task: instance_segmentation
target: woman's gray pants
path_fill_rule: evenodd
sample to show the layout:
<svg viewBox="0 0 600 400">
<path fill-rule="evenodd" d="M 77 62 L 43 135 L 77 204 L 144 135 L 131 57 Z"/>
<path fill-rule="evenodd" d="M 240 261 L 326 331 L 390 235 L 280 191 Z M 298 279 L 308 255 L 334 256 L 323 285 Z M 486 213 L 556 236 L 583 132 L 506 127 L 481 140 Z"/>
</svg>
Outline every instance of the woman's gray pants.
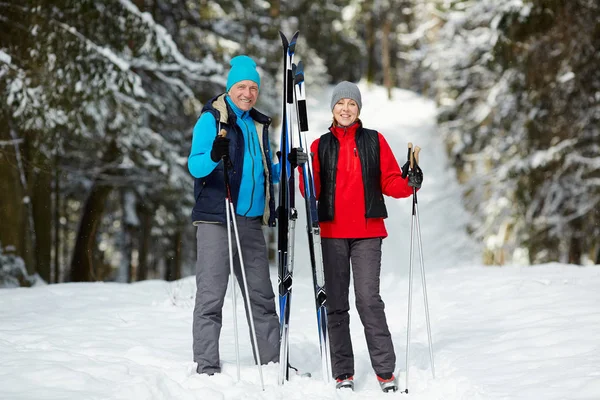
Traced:
<svg viewBox="0 0 600 400">
<path fill-rule="evenodd" d="M 363 326 L 372 367 L 377 375 L 394 372 L 396 357 L 384 310 L 384 304 L 380 296 L 381 238 L 349 239 L 322 238 L 322 246 L 327 296 L 327 309 L 332 367 L 332 372 L 334 377 L 344 374 L 354 375 L 354 359 L 349 326 L 349 304 L 350 268 L 352 266 L 353 279 L 357 310 Z"/>
<path fill-rule="evenodd" d="M 198 373 L 210 373 L 220 372 L 219 339 L 222 323 L 222 310 L 230 273 L 227 230 L 225 224 L 207 223 L 200 223 L 197 228 L 196 294 L 193 318 L 193 351 Z M 261 224 L 262 217 L 250 218 L 237 215 L 237 222 L 242 252 L 260 356 L 262 364 L 279 361 L 279 320 L 277 316 L 273 290 L 270 278 L 267 251 Z M 232 229 L 234 271 L 246 305 L 241 272 L 233 228 Z M 246 309 L 247 319 L 250 312 Z"/>
</svg>

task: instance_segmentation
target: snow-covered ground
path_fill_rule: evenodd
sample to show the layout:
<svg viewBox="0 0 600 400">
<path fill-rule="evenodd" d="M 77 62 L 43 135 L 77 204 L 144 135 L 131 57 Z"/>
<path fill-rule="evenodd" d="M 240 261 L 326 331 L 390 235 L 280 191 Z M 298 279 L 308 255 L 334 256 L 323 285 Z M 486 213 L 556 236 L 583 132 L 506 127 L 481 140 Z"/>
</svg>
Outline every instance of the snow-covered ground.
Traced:
<svg viewBox="0 0 600 400">
<path fill-rule="evenodd" d="M 552 264 L 533 267 L 480 267 L 478 248 L 463 232 L 467 217 L 460 205 L 459 191 L 434 128 L 434 106 L 412 93 L 397 90 L 393 102 L 388 102 L 383 89 L 363 87 L 363 120 L 366 126 L 383 132 L 401 163 L 405 160 L 408 140 L 422 147 L 421 162 L 425 177 L 423 188 L 419 193 L 419 207 L 435 363 L 436 378 L 432 379 L 419 264 L 415 266 L 408 394 L 383 394 L 378 388 L 369 360 L 362 330 L 357 314 L 352 309 L 351 324 L 356 362 L 356 391 L 340 392 L 321 380 L 315 311 L 304 231 L 299 223 L 290 338 L 291 364 L 312 373 L 312 378 L 295 376 L 283 386 L 277 386 L 277 365 L 263 366 L 265 390 L 261 390 L 258 368 L 253 363 L 241 299 L 237 306 L 240 335 L 241 381 L 237 382 L 231 300 L 225 302 L 221 352 L 223 373 L 211 377 L 195 374 L 191 356 L 191 323 L 195 280 L 189 277 L 176 282 L 148 281 L 129 285 L 108 283 L 66 284 L 0 290 L 0 398 L 9 400 L 108 399 L 203 399 L 351 399 L 404 397 L 422 400 L 485 399 L 559 400 L 600 399 L 600 268 Z M 395 345 L 400 386 L 405 389 L 410 212 L 411 199 L 387 200 L 389 237 L 385 240 L 381 291 Z M 323 93 L 309 93 L 310 124 L 313 138 L 326 130 L 330 121 L 329 88 Z M 275 268 L 271 271 L 274 285 L 277 281 Z"/>
</svg>

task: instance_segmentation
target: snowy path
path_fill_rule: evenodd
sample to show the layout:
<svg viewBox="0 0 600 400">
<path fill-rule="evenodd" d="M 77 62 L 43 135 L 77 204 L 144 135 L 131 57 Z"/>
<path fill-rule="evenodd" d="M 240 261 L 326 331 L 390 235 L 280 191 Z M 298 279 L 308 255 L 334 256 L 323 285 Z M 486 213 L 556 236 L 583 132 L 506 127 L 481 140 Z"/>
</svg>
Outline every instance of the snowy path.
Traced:
<svg viewBox="0 0 600 400">
<path fill-rule="evenodd" d="M 221 350 L 223 373 L 212 377 L 195 374 L 191 356 L 191 319 L 194 291 L 193 277 L 174 282 L 150 281 L 129 285 L 104 283 L 52 285 L 30 289 L 0 289 L 0 396 L 3 400 L 114 399 L 204 400 L 221 399 L 356 399 L 412 398 L 422 400 L 563 400 L 600 399 L 600 269 L 557 264 L 523 268 L 493 268 L 478 266 L 479 253 L 462 231 L 467 219 L 460 206 L 459 188 L 446 164 L 442 145 L 435 135 L 432 104 L 408 92 L 396 91 L 394 102 L 386 102 L 383 90 L 363 88 L 363 119 L 368 127 L 382 131 L 402 164 L 408 140 L 423 148 L 421 162 L 426 177 L 419 198 L 436 372 L 436 380 L 431 375 L 419 271 L 415 270 L 409 394 L 381 394 L 369 363 L 362 329 L 354 309 L 350 317 L 356 364 L 356 393 L 341 393 L 321 381 L 316 323 L 310 274 L 306 262 L 306 240 L 301 222 L 298 226 L 298 248 L 290 335 L 292 363 L 303 370 L 313 372 L 313 378 L 294 377 L 284 387 L 277 386 L 277 365 L 264 366 L 265 392 L 260 389 L 258 372 L 253 363 L 241 300 L 238 304 L 242 371 L 242 382 L 235 382 L 236 373 L 230 300 L 225 303 Z M 404 389 L 406 343 L 408 246 L 411 199 L 387 200 L 389 237 L 384 242 L 382 293 L 395 346 L 400 384 Z M 312 101 L 309 94 L 310 123 L 314 138 L 329 126 L 328 93 L 319 96 L 320 102 Z"/>
<path fill-rule="evenodd" d="M 362 333 L 356 317 L 352 316 L 357 378 L 355 393 L 340 394 L 320 380 L 314 311 L 309 305 L 311 288 L 299 278 L 296 290 L 294 317 L 292 321 L 292 358 L 298 367 L 314 371 L 314 378 L 294 378 L 282 388 L 276 385 L 277 369 L 273 364 L 264 368 L 266 390 L 261 392 L 257 369 L 253 366 L 245 325 L 241 324 L 242 382 L 234 383 L 236 374 L 230 304 L 226 304 L 221 351 L 224 364 L 223 374 L 212 377 L 195 375 L 191 361 L 191 316 L 194 285 L 192 278 L 172 283 L 150 281 L 132 285 L 112 284 L 67 284 L 25 289 L 0 290 L 0 384 L 3 400 L 34 399 L 287 399 L 389 398 L 379 391 L 370 367 Z M 430 373 L 426 334 L 421 303 L 416 300 L 408 398 L 427 400 L 521 399 L 570 400 L 600 398 L 600 315 L 598 311 L 600 270 L 555 264 L 526 268 L 493 268 L 469 267 L 435 271 L 428 275 L 437 378 L 433 380 Z M 406 309 L 405 304 L 406 278 L 385 283 L 383 289 L 400 368 L 404 369 Z M 418 289 L 414 298 L 421 299 Z"/>
</svg>

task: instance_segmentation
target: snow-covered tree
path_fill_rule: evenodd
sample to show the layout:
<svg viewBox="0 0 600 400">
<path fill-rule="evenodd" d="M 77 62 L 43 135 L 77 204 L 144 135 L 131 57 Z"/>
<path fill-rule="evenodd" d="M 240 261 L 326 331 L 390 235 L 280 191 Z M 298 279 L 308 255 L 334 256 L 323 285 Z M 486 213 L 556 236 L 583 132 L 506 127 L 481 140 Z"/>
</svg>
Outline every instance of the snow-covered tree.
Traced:
<svg viewBox="0 0 600 400">
<path fill-rule="evenodd" d="M 420 19 L 422 66 L 430 73 L 435 97 L 440 107 L 440 127 L 459 171 L 460 179 L 467 184 L 467 204 L 476 217 L 472 232 L 486 244 L 488 263 L 558 261 L 578 263 L 597 257 L 594 253 L 600 249 L 599 226 L 600 189 L 599 184 L 600 144 L 600 71 L 599 6 L 594 0 L 577 0 L 568 2 L 507 0 L 457 1 L 445 0 L 432 3 L 419 1 L 417 11 Z"/>
<path fill-rule="evenodd" d="M 15 1 L 0 6 L 9 12 L 0 44 L 2 82 L 0 88 L 6 101 L 2 103 L 3 127 L 8 127 L 14 144 L 21 140 L 29 152 L 12 151 L 6 157 L 23 158 L 24 179 L 18 182 L 25 194 L 30 196 L 31 185 L 26 186 L 27 181 L 38 170 L 46 171 L 50 168 L 58 168 L 66 179 L 61 186 L 70 199 L 81 203 L 81 216 L 72 259 L 72 280 L 94 279 L 93 254 L 98 224 L 106 200 L 113 187 L 132 186 L 141 194 L 146 186 L 156 192 L 163 190 L 173 191 L 176 185 L 185 186 L 186 165 L 184 156 L 189 145 L 189 132 L 201 105 L 195 94 L 195 88 L 204 85 L 220 85 L 224 84 L 223 68 L 209 56 L 198 62 L 191 61 L 182 54 L 166 30 L 128 0 L 99 2 L 95 1 L 53 2 L 40 0 L 23 5 Z M 169 207 L 179 215 L 187 210 L 192 200 L 186 189 Z M 32 198 L 32 202 L 51 204 L 49 192 L 46 198 Z"/>
</svg>

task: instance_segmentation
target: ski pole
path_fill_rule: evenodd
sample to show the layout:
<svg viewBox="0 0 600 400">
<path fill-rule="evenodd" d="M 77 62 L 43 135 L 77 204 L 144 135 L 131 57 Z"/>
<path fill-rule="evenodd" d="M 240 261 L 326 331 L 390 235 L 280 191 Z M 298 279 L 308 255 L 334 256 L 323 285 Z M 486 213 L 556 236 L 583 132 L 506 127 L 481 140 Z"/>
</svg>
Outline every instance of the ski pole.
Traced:
<svg viewBox="0 0 600 400">
<path fill-rule="evenodd" d="M 416 189 L 413 187 L 413 199 L 415 206 L 415 223 L 419 247 L 421 274 L 423 290 L 423 295 L 428 337 L 430 361 L 432 372 L 432 378 L 435 378 L 435 373 L 432 340 L 430 319 L 426 281 L 424 262 L 422 239 L 421 233 L 419 211 Z M 418 165 L 419 153 L 421 149 L 416 145 L 414 153 L 414 157 L 417 165 Z"/>
<path fill-rule="evenodd" d="M 414 231 L 416 233 L 418 244 L 424 300 L 428 336 L 430 359 L 433 379 L 435 379 L 434 361 L 429 314 L 423 254 L 421 232 L 420 228 L 418 207 L 417 188 L 411 183 L 409 178 L 409 185 L 413 187 L 413 193 L 410 240 L 409 267 L 408 321 L 407 324 L 406 376 L 406 386 L 405 393 L 408 393 L 409 369 L 410 342 L 411 326 L 412 296 L 413 270 Z M 421 149 L 417 145 L 413 152 L 412 143 L 408 143 L 408 161 L 409 167 L 407 171 L 403 171 L 403 175 L 415 173 L 414 168 L 418 166 L 418 156 Z"/>
<path fill-rule="evenodd" d="M 228 243 L 228 249 L 230 269 L 230 278 L 231 294 L 233 317 L 234 337 L 237 373 L 237 381 L 240 382 L 240 367 L 239 342 L 237 320 L 237 310 L 236 303 L 237 305 L 236 283 L 234 269 L 232 244 L 231 231 L 231 226 L 232 218 L 229 205 L 230 201 L 230 197 L 228 173 L 228 165 L 230 162 L 229 158 L 223 157 L 222 159 L 224 167 L 224 180 L 226 193 L 225 200 L 226 219 Z M 226 130 L 221 129 L 219 135 L 224 137 L 226 134 Z"/>
<path fill-rule="evenodd" d="M 240 381 L 240 367 L 239 346 L 237 320 L 236 295 L 236 282 L 234 270 L 233 253 L 233 247 L 231 235 L 231 225 L 233 225 L 243 284 L 247 310 L 248 308 L 249 321 L 254 349 L 254 353 L 259 372 L 262 390 L 264 391 L 264 384 L 260 357 L 252 311 L 246 277 L 240 240 L 237 225 L 234 206 L 231 197 L 230 187 L 229 183 L 228 170 L 231 165 L 231 160 L 224 156 L 222 160 L 224 169 L 224 178 L 226 194 L 225 199 L 229 259 L 230 263 L 230 279 L 232 290 L 232 302 L 234 329 L 234 336 L 236 351 L 237 381 Z M 225 137 L 227 131 L 221 128 L 219 135 Z"/>
</svg>

